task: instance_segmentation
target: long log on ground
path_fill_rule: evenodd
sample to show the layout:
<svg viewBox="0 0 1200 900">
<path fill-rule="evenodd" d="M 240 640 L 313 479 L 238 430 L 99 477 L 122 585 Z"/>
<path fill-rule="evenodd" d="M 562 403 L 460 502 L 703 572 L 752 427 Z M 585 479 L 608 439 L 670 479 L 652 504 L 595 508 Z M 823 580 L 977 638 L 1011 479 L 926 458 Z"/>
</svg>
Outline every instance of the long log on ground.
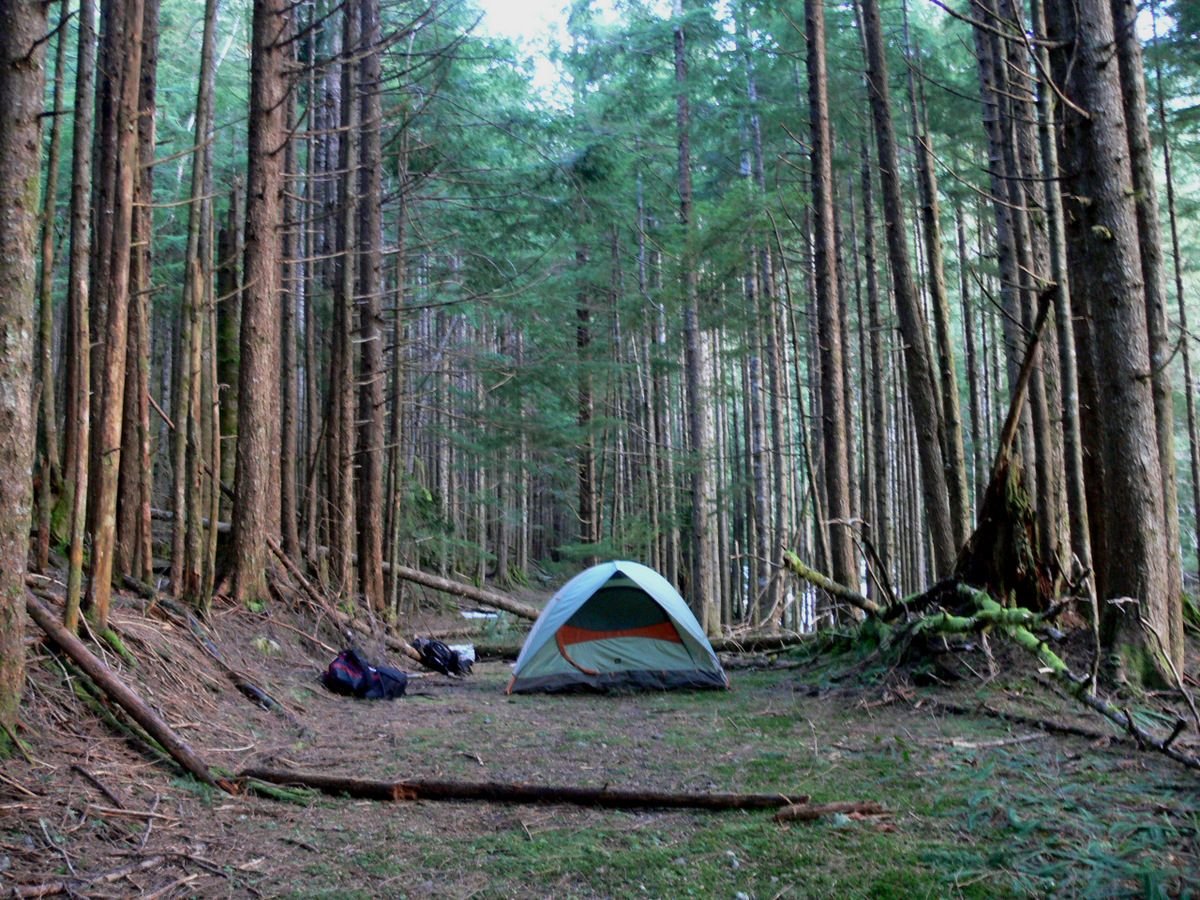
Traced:
<svg viewBox="0 0 1200 900">
<path fill-rule="evenodd" d="M 393 575 L 438 591 L 465 598 L 486 606 L 505 611 L 529 620 L 536 620 L 539 614 L 539 610 L 498 593 L 468 585 L 453 580 L 432 575 L 401 565 L 390 566 Z"/>
<path fill-rule="evenodd" d="M 26 607 L 30 616 L 54 643 L 60 647 L 89 677 L 102 690 L 140 725 L 187 771 L 203 783 L 213 786 L 228 787 L 215 779 L 206 763 L 194 752 L 154 710 L 147 705 L 110 670 L 102 661 L 89 651 L 79 639 L 59 623 L 56 617 L 31 594 L 26 592 Z"/>
<path fill-rule="evenodd" d="M 621 809 L 650 809 L 683 808 L 715 811 L 732 810 L 776 809 L 808 800 L 806 795 L 720 793 L 689 793 L 558 786 L 492 782 L 463 782 L 416 779 L 395 782 L 375 781 L 316 774 L 250 768 L 239 773 L 240 778 L 260 780 L 276 784 L 307 787 L 327 794 L 382 801 L 477 801 L 524 804 L 560 804 Z"/>
<path fill-rule="evenodd" d="M 813 636 L 794 633 L 781 633 L 777 634 L 748 634 L 737 637 L 714 638 L 709 640 L 713 650 L 719 653 L 762 653 L 783 650 L 800 644 Z"/>
<path fill-rule="evenodd" d="M 873 801 L 861 802 L 838 802 L 811 805 L 806 803 L 792 804 L 778 811 L 774 816 L 776 822 L 797 821 L 813 821 L 828 815 L 841 814 L 881 815 L 886 812 L 881 805 Z"/>
</svg>

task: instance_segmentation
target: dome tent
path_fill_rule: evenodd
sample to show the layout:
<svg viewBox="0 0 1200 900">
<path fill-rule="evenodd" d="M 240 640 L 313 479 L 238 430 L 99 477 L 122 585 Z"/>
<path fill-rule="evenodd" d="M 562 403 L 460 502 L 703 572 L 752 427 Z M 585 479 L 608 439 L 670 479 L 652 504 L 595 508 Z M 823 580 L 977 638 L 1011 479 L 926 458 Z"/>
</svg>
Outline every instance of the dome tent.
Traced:
<svg viewBox="0 0 1200 900">
<path fill-rule="evenodd" d="M 533 626 L 520 652 L 507 693 L 568 690 L 574 688 L 728 688 L 728 680 L 699 624 L 679 593 L 657 571 L 635 562 L 617 561 L 598 564 L 576 575 L 553 596 Z"/>
</svg>

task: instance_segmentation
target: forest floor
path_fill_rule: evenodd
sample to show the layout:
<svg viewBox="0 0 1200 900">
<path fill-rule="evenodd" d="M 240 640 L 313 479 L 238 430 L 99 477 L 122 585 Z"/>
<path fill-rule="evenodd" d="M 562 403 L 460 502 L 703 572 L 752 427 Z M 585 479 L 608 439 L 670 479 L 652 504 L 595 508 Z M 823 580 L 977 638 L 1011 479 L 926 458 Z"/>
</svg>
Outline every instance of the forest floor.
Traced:
<svg viewBox="0 0 1200 900">
<path fill-rule="evenodd" d="M 210 763 L 232 772 L 251 765 L 377 779 L 430 778 L 687 791 L 810 793 L 814 802 L 872 800 L 884 804 L 886 816 L 830 816 L 810 824 L 777 824 L 769 812 L 618 811 L 559 805 L 525 806 L 470 802 L 372 802 L 313 795 L 298 802 L 224 794 L 182 774 L 80 700 L 81 678 L 30 624 L 28 685 L 20 733 L 26 751 L 4 760 L 0 776 L 0 895 L 104 896 L 495 897 L 722 897 L 726 898 L 1089 895 L 1185 896 L 1200 893 L 1200 774 L 1147 752 L 1046 687 L 1022 660 L 1000 677 L 926 687 L 822 643 L 785 655 L 729 660 L 732 691 L 507 697 L 508 662 L 482 660 L 465 680 L 429 674 L 410 680 L 408 696 L 392 702 L 357 701 L 328 694 L 317 679 L 333 655 L 313 639 L 313 617 L 272 606 L 270 615 L 227 607 L 217 608 L 210 630 L 225 659 L 283 703 L 294 719 L 258 708 L 239 693 L 184 627 L 143 613 L 145 603 L 125 596 L 113 619 L 137 665 L 106 652 L 106 661 Z M 1094 736 L 1063 735 L 987 714 L 1004 710 L 1083 729 Z M 415 633 L 444 626 L 452 613 L 414 617 Z M 369 657 L 404 664 L 368 645 Z M 985 659 L 965 660 L 984 673 Z"/>
</svg>

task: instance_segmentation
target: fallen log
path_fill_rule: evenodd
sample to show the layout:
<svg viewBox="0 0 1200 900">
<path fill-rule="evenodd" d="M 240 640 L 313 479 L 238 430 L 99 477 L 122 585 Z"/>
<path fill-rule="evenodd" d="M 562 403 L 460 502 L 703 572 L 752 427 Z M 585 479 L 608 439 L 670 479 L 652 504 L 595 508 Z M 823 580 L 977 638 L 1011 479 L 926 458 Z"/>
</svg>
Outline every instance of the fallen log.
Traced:
<svg viewBox="0 0 1200 900">
<path fill-rule="evenodd" d="M 881 815 L 886 812 L 879 803 L 870 800 L 862 802 L 837 802 L 812 805 L 805 803 L 792 804 L 778 811 L 773 818 L 778 822 L 797 821 L 812 821 L 829 815 L 840 814 Z"/>
<path fill-rule="evenodd" d="M 238 777 L 277 784 L 308 787 L 326 794 L 389 802 L 425 800 L 444 801 L 477 801 L 524 804 L 560 804 L 619 809 L 658 809 L 677 808 L 702 809 L 711 811 L 773 809 L 807 801 L 807 795 L 721 793 L 689 793 L 560 786 L 491 782 L 466 782 L 414 779 L 395 782 L 375 781 L 317 774 L 251 768 L 239 772 Z"/>
<path fill-rule="evenodd" d="M 149 707 L 73 634 L 60 624 L 55 616 L 27 590 L 26 597 L 26 608 L 30 616 L 54 643 L 66 653 L 93 682 L 124 710 L 174 758 L 183 768 L 203 783 L 229 790 L 228 786 L 214 777 L 206 764 L 153 709 Z"/>
<path fill-rule="evenodd" d="M 390 566 L 391 573 L 405 580 L 445 593 L 465 598 L 482 605 L 508 612 L 525 619 L 536 620 L 539 615 L 539 610 L 498 593 L 449 579 L 436 576 L 402 565 Z M 385 566 L 385 571 L 390 567 Z"/>
<path fill-rule="evenodd" d="M 710 639 L 710 644 L 715 652 L 744 654 L 759 653 L 766 653 L 783 650 L 799 645 L 813 636 L 790 632 L 774 634 L 748 634 L 737 637 L 730 637 Z"/>
</svg>

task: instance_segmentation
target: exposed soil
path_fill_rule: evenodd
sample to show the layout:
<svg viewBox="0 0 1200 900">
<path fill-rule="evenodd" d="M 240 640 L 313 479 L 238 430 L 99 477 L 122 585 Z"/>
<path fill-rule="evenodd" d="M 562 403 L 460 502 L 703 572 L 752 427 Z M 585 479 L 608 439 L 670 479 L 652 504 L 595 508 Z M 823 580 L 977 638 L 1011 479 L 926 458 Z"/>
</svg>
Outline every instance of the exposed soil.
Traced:
<svg viewBox="0 0 1200 900">
<path fill-rule="evenodd" d="M 879 800 L 890 815 L 804 826 L 776 826 L 765 813 L 618 812 L 567 807 L 424 802 L 387 804 L 312 796 L 299 803 L 217 792 L 185 776 L 76 696 L 79 677 L 30 625 L 28 690 L 20 735 L 27 752 L 4 761 L 0 779 L 0 891 L 88 896 L 627 896 L 631 894 L 725 896 L 976 894 L 1181 891 L 1200 889 L 1197 804 L 1200 776 L 1156 755 L 1142 754 L 1098 719 L 1082 716 L 1027 677 L 922 690 L 861 665 L 828 666 L 819 655 L 791 661 L 731 661 L 732 692 L 507 697 L 508 662 L 482 660 L 466 680 L 420 672 L 398 702 L 355 701 L 328 694 L 317 679 L 340 639 L 305 613 L 273 607 L 271 617 L 228 607 L 217 609 L 210 631 L 227 664 L 247 675 L 287 708 L 287 716 L 252 705 L 178 621 L 142 615 L 146 602 L 124 597 L 113 621 L 138 665 L 104 654 L 109 664 L 211 764 L 233 773 L 253 765 L 377 779 L 444 778 L 689 791 L 771 791 L 812 794 L 817 801 Z M 950 714 L 947 706 L 974 711 L 981 703 L 1096 731 L 1102 739 L 1055 735 L 981 714 Z M 462 620 L 434 611 L 413 619 L 419 635 Z M 405 662 L 368 644 L 367 655 L 409 669 Z M 1109 868 L 1088 860 L 1100 840 Z"/>
</svg>

